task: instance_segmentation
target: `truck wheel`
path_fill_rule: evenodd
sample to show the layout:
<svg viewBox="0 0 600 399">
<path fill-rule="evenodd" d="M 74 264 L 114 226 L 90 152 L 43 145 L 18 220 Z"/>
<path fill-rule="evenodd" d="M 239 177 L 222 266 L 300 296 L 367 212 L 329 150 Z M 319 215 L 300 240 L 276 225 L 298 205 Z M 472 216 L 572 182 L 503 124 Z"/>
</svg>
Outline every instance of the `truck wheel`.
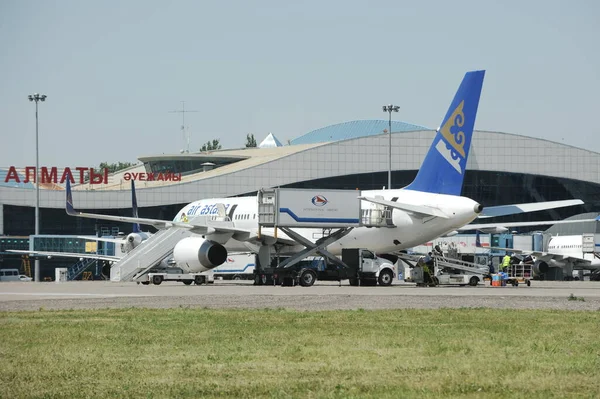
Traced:
<svg viewBox="0 0 600 399">
<path fill-rule="evenodd" d="M 144 281 L 140 283 L 143 285 L 149 285 L 150 283 L 150 281 Z"/>
<path fill-rule="evenodd" d="M 163 279 L 163 277 L 159 275 L 156 275 L 152 277 L 152 281 L 154 285 L 160 285 L 162 283 Z"/>
<path fill-rule="evenodd" d="M 480 280 L 476 277 L 474 276 L 470 278 L 469 283 L 470 286 L 477 286 L 479 281 Z"/>
<path fill-rule="evenodd" d="M 352 286 L 358 286 L 359 280 L 355 278 L 354 279 L 350 278 L 352 279 L 349 279 L 349 284 Z"/>
<path fill-rule="evenodd" d="M 241 276 L 237 275 L 236 274 L 233 278 L 233 280 L 239 281 L 237 280 L 242 280 Z"/>
<path fill-rule="evenodd" d="M 190 285 L 195 281 L 191 280 L 183 280 L 183 283 L 186 285 Z"/>
<path fill-rule="evenodd" d="M 378 279 L 378 282 L 380 286 L 389 286 L 392 284 L 393 280 L 393 274 L 390 270 L 386 269 L 385 269 L 380 272 Z"/>
<path fill-rule="evenodd" d="M 306 270 L 304 271 L 303 271 L 300 277 L 300 282 L 299 280 L 300 285 L 304 287 L 308 287 L 312 286 L 315 283 L 316 279 L 316 273 L 310 270 Z"/>
<path fill-rule="evenodd" d="M 254 285 L 262 285 L 262 280 L 260 276 L 261 275 L 255 274 L 254 279 Z"/>
<path fill-rule="evenodd" d="M 200 275 L 196 276 L 195 277 L 194 282 L 196 285 L 200 285 L 204 283 L 205 281 L 204 276 L 198 276 Z"/>
</svg>

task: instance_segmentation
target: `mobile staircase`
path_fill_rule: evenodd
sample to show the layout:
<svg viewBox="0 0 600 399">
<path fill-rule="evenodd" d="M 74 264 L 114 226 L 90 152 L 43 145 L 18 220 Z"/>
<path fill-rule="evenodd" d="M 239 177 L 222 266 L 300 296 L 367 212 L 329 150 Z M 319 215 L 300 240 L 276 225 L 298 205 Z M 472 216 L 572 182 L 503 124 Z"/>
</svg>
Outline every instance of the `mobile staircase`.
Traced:
<svg viewBox="0 0 600 399">
<path fill-rule="evenodd" d="M 70 281 L 74 280 L 85 271 L 88 267 L 97 262 L 97 259 L 91 258 L 86 258 L 79 261 L 67 269 L 67 280 Z"/>
<path fill-rule="evenodd" d="M 110 280 L 118 282 L 133 281 L 147 273 L 164 259 L 171 254 L 176 244 L 182 239 L 191 235 L 189 229 L 174 227 L 164 230 L 160 230 L 131 251 L 125 256 L 111 267 Z"/>
</svg>

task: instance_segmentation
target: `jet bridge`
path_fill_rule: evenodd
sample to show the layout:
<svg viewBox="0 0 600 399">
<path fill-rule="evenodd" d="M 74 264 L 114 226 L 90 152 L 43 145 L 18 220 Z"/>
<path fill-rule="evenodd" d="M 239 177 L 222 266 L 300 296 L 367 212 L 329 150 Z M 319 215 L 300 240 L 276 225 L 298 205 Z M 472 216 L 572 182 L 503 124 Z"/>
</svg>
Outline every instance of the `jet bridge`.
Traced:
<svg viewBox="0 0 600 399">
<path fill-rule="evenodd" d="M 291 267 L 306 257 L 319 254 L 334 263 L 346 266 L 341 260 L 329 252 L 324 248 L 349 234 L 354 227 L 394 227 L 391 221 L 392 209 L 378 204 L 372 204 L 368 209 L 362 209 L 361 190 L 327 190 L 309 189 L 271 188 L 260 190 L 258 194 L 258 212 L 259 236 L 263 227 L 272 227 L 280 230 L 293 240 L 302 245 L 306 248 L 280 264 L 280 268 Z M 314 243 L 297 232 L 293 228 L 310 228 L 323 229 L 323 236 Z"/>
</svg>

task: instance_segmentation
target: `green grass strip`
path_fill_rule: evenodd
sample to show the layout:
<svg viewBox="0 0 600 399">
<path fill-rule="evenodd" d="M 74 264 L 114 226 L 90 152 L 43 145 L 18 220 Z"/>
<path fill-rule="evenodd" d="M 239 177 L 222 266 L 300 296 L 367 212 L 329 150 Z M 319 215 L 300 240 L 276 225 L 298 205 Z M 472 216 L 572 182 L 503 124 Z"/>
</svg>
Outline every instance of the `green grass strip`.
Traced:
<svg viewBox="0 0 600 399">
<path fill-rule="evenodd" d="M 450 397 L 497 398 L 512 397 L 535 398 L 596 397 L 600 392 L 600 312 L 470 309 L 300 312 L 288 310 L 218 310 L 180 309 L 139 309 L 18 312 L 0 312 L 0 398 L 7 398 L 169 398 L 258 397 L 281 398 L 373 398 Z"/>
</svg>

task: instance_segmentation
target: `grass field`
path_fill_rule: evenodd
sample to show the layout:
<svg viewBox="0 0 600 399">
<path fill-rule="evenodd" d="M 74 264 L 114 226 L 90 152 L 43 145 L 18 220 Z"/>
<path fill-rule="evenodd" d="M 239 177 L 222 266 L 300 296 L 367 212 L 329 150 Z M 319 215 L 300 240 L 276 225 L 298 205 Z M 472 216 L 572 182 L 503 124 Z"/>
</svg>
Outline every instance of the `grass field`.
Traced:
<svg viewBox="0 0 600 399">
<path fill-rule="evenodd" d="M 92 311 L 49 311 L 0 313 L 0 398 L 40 397 L 170 397 L 185 398 L 208 397 L 378 397 L 525 397 L 529 398 L 598 397 L 600 393 L 600 312 L 538 311 L 520 311 L 477 309 L 300 312 L 287 310 L 127 309 Z"/>
</svg>

